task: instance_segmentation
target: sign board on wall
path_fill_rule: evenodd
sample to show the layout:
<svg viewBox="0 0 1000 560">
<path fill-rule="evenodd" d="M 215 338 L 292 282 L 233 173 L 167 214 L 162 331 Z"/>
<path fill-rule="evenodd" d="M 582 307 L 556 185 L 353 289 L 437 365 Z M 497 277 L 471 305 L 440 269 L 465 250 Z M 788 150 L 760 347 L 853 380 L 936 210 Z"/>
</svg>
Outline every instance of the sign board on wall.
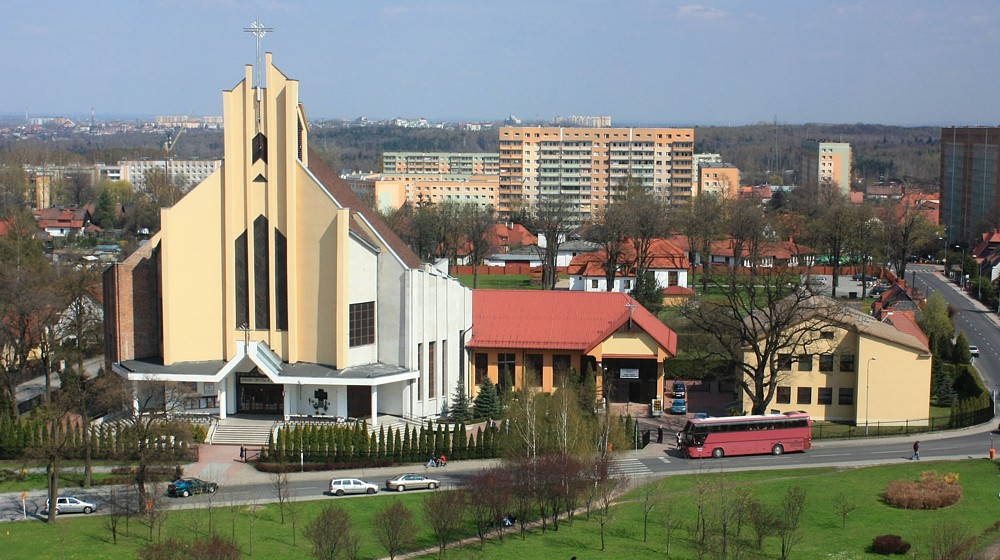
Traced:
<svg viewBox="0 0 1000 560">
<path fill-rule="evenodd" d="M 639 379 L 639 368 L 622 368 L 620 371 L 620 379 Z"/>
</svg>

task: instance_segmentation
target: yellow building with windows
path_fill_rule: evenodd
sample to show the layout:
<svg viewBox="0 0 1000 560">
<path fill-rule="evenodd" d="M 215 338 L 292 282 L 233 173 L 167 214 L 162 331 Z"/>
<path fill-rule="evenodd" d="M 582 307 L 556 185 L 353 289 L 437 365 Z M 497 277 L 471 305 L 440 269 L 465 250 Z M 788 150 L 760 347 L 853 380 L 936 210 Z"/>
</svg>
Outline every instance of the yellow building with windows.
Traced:
<svg viewBox="0 0 1000 560">
<path fill-rule="evenodd" d="M 247 66 L 244 80 L 223 95 L 225 127 L 223 164 L 172 207 L 161 211 L 162 228 L 139 250 L 104 273 L 106 367 L 134 383 L 137 400 L 149 382 L 170 382 L 184 389 L 185 407 L 222 418 L 234 414 L 368 418 L 373 427 L 379 414 L 435 418 L 445 409 L 461 374 L 461 338 L 471 325 L 471 291 L 433 267 L 424 264 L 346 184 L 309 151 L 309 127 L 304 106 L 299 103 L 299 83 L 277 70 L 268 52 L 262 70 L 264 83 L 253 84 L 253 67 Z"/>
<path fill-rule="evenodd" d="M 853 423 L 857 426 L 884 424 L 921 426 L 927 424 L 930 414 L 931 355 L 926 338 L 908 314 L 893 314 L 881 322 L 860 311 L 840 306 L 831 300 L 817 297 L 825 303 L 811 308 L 816 312 L 805 313 L 802 320 L 811 322 L 808 335 L 801 346 L 780 351 L 777 357 L 777 380 L 774 396 L 768 408 L 770 412 L 805 411 L 815 420 Z M 743 353 L 747 364 L 757 363 L 752 351 Z M 743 410 L 751 410 L 750 398 L 743 394 Z"/>
</svg>

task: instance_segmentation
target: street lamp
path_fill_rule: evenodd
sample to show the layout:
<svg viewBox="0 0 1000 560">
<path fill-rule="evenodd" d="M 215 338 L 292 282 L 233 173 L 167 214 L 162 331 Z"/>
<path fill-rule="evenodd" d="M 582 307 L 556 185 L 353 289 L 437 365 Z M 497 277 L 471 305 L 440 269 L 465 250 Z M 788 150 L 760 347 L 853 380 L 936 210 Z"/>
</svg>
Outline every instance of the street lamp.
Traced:
<svg viewBox="0 0 1000 560">
<path fill-rule="evenodd" d="M 943 242 L 943 258 L 942 262 L 945 275 L 947 278 L 947 240 L 944 236 L 938 238 Z"/>
<path fill-rule="evenodd" d="M 870 370 L 871 362 L 876 360 L 875 356 L 869 358 L 867 362 L 866 373 L 866 411 L 865 432 L 865 436 L 868 437 L 869 433 L 869 415 L 870 393 L 869 389 L 870 385 Z"/>
</svg>

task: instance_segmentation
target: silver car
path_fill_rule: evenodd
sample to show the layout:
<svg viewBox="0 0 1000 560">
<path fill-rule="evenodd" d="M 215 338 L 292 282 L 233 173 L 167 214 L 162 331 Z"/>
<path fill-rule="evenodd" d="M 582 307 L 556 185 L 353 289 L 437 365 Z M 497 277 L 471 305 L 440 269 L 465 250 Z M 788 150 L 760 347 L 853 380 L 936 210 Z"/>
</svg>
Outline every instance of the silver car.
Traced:
<svg viewBox="0 0 1000 560">
<path fill-rule="evenodd" d="M 331 495 L 342 496 L 349 494 L 374 494 L 378 492 L 379 488 L 377 485 L 354 478 L 347 478 L 343 479 L 332 479 L 330 483 L 329 491 Z"/>
<path fill-rule="evenodd" d="M 98 509 L 94 503 L 84 501 L 72 496 L 59 496 L 57 500 L 55 511 L 56 514 L 67 513 L 80 513 L 89 514 Z M 49 500 L 46 500 L 45 512 L 49 511 Z"/>
<path fill-rule="evenodd" d="M 386 490 L 401 492 L 408 489 L 413 489 L 424 488 L 433 490 L 440 486 L 440 482 L 438 480 L 425 477 L 420 475 L 410 473 L 400 475 L 392 479 L 386 480 Z"/>
</svg>

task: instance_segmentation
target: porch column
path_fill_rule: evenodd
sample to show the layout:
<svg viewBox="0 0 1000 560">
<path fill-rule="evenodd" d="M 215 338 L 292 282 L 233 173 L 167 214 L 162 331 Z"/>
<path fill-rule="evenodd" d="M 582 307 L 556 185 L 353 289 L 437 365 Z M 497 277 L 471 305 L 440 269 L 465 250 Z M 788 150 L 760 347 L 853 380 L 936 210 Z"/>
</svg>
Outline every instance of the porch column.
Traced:
<svg viewBox="0 0 1000 560">
<path fill-rule="evenodd" d="M 293 387 L 283 383 L 283 415 L 286 422 L 288 421 L 291 413 L 291 408 Z"/>
<path fill-rule="evenodd" d="M 370 424 L 373 429 L 377 428 L 378 402 L 378 386 L 371 386 L 371 422 Z"/>
<path fill-rule="evenodd" d="M 219 420 L 227 418 L 227 400 L 226 379 L 222 379 L 221 382 L 216 384 L 216 388 L 219 413 Z"/>
<path fill-rule="evenodd" d="M 348 411 L 347 388 L 346 386 L 335 386 L 336 396 L 336 416 L 340 416 L 345 418 L 349 416 Z"/>
<path fill-rule="evenodd" d="M 131 397 L 132 403 L 133 413 L 135 417 L 138 417 L 140 413 L 140 403 L 138 391 L 138 383 L 134 381 L 132 383 L 132 393 Z"/>
</svg>

